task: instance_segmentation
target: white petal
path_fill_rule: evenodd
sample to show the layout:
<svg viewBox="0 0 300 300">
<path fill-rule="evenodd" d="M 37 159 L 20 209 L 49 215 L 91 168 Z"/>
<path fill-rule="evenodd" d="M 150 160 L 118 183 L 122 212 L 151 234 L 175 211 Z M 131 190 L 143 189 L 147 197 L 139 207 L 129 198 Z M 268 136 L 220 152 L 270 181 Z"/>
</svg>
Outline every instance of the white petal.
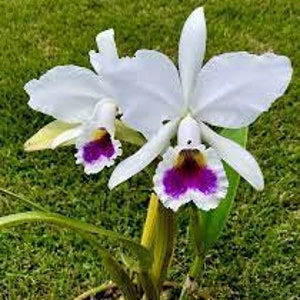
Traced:
<svg viewBox="0 0 300 300">
<path fill-rule="evenodd" d="M 237 128 L 247 126 L 253 122 L 262 112 L 267 111 L 272 103 L 279 97 L 283 95 L 291 79 L 292 73 L 292 69 L 290 61 L 287 57 L 268 53 L 260 56 L 242 52 L 236 53 L 228 53 L 212 58 L 201 70 L 197 79 L 196 87 L 193 94 L 191 105 L 191 109 L 195 118 L 199 121 L 204 121 L 212 125 L 233 128 Z"/>
<path fill-rule="evenodd" d="M 90 60 L 93 67 L 98 74 L 101 74 L 101 71 L 104 67 L 116 62 L 119 59 L 117 49 L 115 42 L 114 35 L 114 31 L 113 29 L 109 29 L 99 33 L 96 38 L 97 45 L 98 47 L 99 53 L 98 53 L 94 51 L 90 51 Z"/>
<path fill-rule="evenodd" d="M 188 18 L 185 23 L 181 34 L 179 46 L 179 65 L 180 73 L 185 101 L 187 102 L 194 86 L 197 74 L 199 72 L 204 58 L 206 45 L 206 25 L 205 20 L 204 11 L 202 7 L 201 7 L 194 10 Z"/>
<path fill-rule="evenodd" d="M 33 109 L 52 116 L 56 119 L 70 123 L 80 123 L 89 118 L 93 112 L 96 103 L 105 96 L 105 92 L 98 76 L 90 70 L 75 66 L 59 66 L 50 70 L 40 77 L 40 79 L 34 79 L 27 83 L 24 88 L 30 97 L 28 104 Z"/>
<path fill-rule="evenodd" d="M 201 122 L 200 126 L 202 135 L 205 141 L 210 144 L 213 149 L 218 153 L 223 160 L 227 163 L 238 173 L 256 189 L 261 191 L 264 187 L 264 182 L 263 175 L 259 166 L 257 162 L 253 156 L 246 150 L 236 143 L 230 140 L 219 135 L 212 130 L 207 126 Z"/>
<path fill-rule="evenodd" d="M 105 73 L 105 77 L 114 89 L 114 96 L 122 110 L 124 122 L 133 128 L 143 133 L 147 137 L 154 135 L 161 126 L 163 121 L 174 119 L 180 114 L 183 108 L 183 101 L 180 82 L 176 68 L 170 59 L 157 51 L 141 50 L 136 53 L 136 57 L 123 59 L 115 68 L 111 68 Z"/>
<path fill-rule="evenodd" d="M 178 120 L 174 120 L 161 127 L 157 134 L 134 154 L 128 158 L 124 160 L 117 166 L 112 174 L 108 185 L 110 189 L 114 188 L 116 186 L 125 181 L 139 172 L 149 165 L 154 159 L 160 155 L 163 150 L 167 147 L 171 138 L 175 133 L 178 125 Z"/>
<path fill-rule="evenodd" d="M 72 140 L 76 139 L 80 135 L 82 131 L 82 127 L 80 126 L 77 127 L 72 129 L 70 129 L 65 131 L 56 137 L 53 141 L 51 145 L 51 148 L 54 149 L 63 144 Z"/>
</svg>

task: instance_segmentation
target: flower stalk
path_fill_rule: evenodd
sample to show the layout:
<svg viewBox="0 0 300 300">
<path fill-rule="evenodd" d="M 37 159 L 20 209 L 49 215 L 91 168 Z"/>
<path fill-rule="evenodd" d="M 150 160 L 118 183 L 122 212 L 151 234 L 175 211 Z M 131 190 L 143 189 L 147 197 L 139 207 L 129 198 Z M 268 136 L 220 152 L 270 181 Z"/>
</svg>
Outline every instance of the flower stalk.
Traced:
<svg viewBox="0 0 300 300">
<path fill-rule="evenodd" d="M 195 299 L 195 295 L 197 294 L 199 285 L 200 285 L 204 268 L 205 254 L 205 248 L 203 236 L 204 226 L 203 221 L 200 216 L 196 207 L 194 205 L 190 210 L 190 220 L 189 229 L 190 237 L 193 248 L 195 252 L 195 257 L 188 274 L 183 285 L 180 297 L 181 300 Z"/>
<path fill-rule="evenodd" d="M 203 234 L 204 229 L 204 225 L 197 209 L 194 205 L 190 210 L 190 231 L 192 242 L 193 246 L 194 244 L 195 254 L 196 258 L 190 270 L 190 276 L 198 280 L 202 279 L 201 278 L 203 267 L 203 263 L 205 255 L 205 248 Z"/>
</svg>

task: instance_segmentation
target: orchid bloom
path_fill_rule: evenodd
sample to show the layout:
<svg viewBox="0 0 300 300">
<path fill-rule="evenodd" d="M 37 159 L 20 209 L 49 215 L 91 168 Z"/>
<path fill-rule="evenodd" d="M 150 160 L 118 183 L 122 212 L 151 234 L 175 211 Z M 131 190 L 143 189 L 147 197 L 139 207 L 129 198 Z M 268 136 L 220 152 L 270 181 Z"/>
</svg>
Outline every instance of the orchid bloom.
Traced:
<svg viewBox="0 0 300 300">
<path fill-rule="evenodd" d="M 31 98 L 28 103 L 31 108 L 53 117 L 61 121 L 76 125 L 74 127 L 63 132 L 54 139 L 52 145 L 52 149 L 71 140 L 75 140 L 77 151 L 75 156 L 77 159 L 76 163 L 83 165 L 86 173 L 89 174 L 100 172 L 105 166 L 111 166 L 117 156 L 121 155 L 121 143 L 114 138 L 115 130 L 115 118 L 118 111 L 118 104 L 117 100 L 111 97 L 111 93 L 109 87 L 105 84 L 101 74 L 103 68 L 108 68 L 116 63 L 119 59 L 114 38 L 114 31 L 110 29 L 97 34 L 96 41 L 100 52 L 90 51 L 90 60 L 93 67 L 97 74 L 88 69 L 72 65 L 55 67 L 47 72 L 38 79 L 32 80 L 26 84 L 24 88 Z"/>
<path fill-rule="evenodd" d="M 188 18 L 182 30 L 179 45 L 179 72 L 169 58 L 157 51 L 145 50 L 137 51 L 134 58 L 125 58 L 117 68 L 108 71 L 106 75 L 114 86 L 117 97 L 121 99 L 125 109 L 122 119 L 131 127 L 143 133 L 149 141 L 133 155 L 120 163 L 115 169 L 109 181 L 109 187 L 113 188 L 142 170 L 157 157 L 163 153 L 163 159 L 159 164 L 154 177 L 154 189 L 164 205 L 176 211 L 183 204 L 192 201 L 201 209 L 208 210 L 217 207 L 221 199 L 225 197 L 228 184 L 221 160 L 222 159 L 227 163 L 257 190 L 262 190 L 264 186 L 264 179 L 258 164 L 252 155 L 238 144 L 217 134 L 206 124 L 228 128 L 241 128 L 249 125 L 279 97 L 283 95 L 291 79 L 292 70 L 289 58 L 268 53 L 259 56 L 244 52 L 226 53 L 212 58 L 202 67 L 206 42 L 206 27 L 203 9 L 198 7 Z M 178 146 L 174 147 L 169 146 L 170 140 L 177 133 Z M 212 147 L 207 149 L 202 143 L 202 139 Z"/>
</svg>

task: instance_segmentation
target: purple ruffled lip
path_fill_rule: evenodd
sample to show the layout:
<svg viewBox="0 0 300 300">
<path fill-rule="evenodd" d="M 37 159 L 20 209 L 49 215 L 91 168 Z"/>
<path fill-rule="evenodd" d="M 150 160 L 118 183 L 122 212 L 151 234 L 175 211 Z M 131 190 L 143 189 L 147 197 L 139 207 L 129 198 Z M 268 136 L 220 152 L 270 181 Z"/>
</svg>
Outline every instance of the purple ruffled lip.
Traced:
<svg viewBox="0 0 300 300">
<path fill-rule="evenodd" d="M 105 158 L 109 159 L 110 158 L 115 154 L 115 150 L 112 141 L 110 134 L 106 132 L 101 138 L 88 142 L 83 148 L 83 156 L 82 156 L 85 162 L 91 164 L 99 160 L 100 159 Z"/>
<path fill-rule="evenodd" d="M 189 190 L 197 191 L 207 195 L 213 194 L 216 190 L 218 181 L 217 175 L 210 169 L 206 166 L 205 160 L 201 153 L 197 150 L 186 149 L 181 151 L 178 157 L 177 164 L 172 168 L 166 171 L 163 177 L 163 184 L 165 193 L 175 199 L 176 199 L 185 194 Z"/>
</svg>

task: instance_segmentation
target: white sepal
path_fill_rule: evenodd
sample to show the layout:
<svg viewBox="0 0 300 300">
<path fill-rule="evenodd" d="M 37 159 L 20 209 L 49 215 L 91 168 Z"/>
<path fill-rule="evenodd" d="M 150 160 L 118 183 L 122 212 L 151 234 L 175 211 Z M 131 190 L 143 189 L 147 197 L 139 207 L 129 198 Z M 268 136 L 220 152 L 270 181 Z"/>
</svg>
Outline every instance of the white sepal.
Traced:
<svg viewBox="0 0 300 300">
<path fill-rule="evenodd" d="M 90 56 L 90 60 L 93 67 L 100 76 L 104 67 L 109 66 L 116 62 L 119 60 L 117 49 L 114 37 L 114 31 L 113 29 L 109 29 L 99 33 L 96 38 L 96 42 L 98 47 L 99 52 L 98 53 L 92 50 L 89 54 Z"/>
<path fill-rule="evenodd" d="M 204 58 L 206 45 L 206 25 L 203 7 L 199 7 L 193 11 L 187 19 L 183 27 L 180 39 L 179 46 L 179 56 L 178 60 L 181 80 L 182 84 L 184 97 L 186 104 L 187 104 L 189 98 L 195 83 L 196 77 L 199 72 Z"/>
<path fill-rule="evenodd" d="M 242 147 L 236 143 L 228 139 L 221 136 L 216 133 L 203 123 L 201 123 L 200 126 L 201 132 L 204 140 L 212 146 L 212 147 L 226 163 L 227 163 L 238 173 L 256 189 L 261 191 L 264 187 L 264 180 L 262 172 L 257 162 L 253 156 L 246 150 Z"/>
</svg>

